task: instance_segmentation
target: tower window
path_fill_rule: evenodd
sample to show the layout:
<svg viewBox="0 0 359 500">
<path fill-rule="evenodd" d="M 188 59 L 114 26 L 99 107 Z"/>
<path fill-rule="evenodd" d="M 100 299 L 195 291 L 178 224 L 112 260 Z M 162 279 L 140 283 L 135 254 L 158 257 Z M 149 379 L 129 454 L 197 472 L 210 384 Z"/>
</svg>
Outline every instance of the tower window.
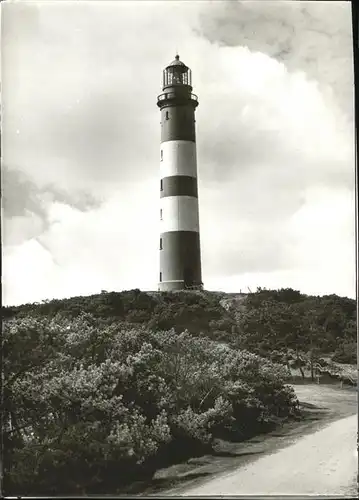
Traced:
<svg viewBox="0 0 359 500">
<path fill-rule="evenodd" d="M 160 182 L 160 190 L 163 191 L 163 179 L 161 179 Z"/>
<path fill-rule="evenodd" d="M 159 281 L 162 282 L 162 272 L 160 272 L 160 274 Z"/>
<path fill-rule="evenodd" d="M 161 148 L 160 156 L 160 160 L 163 161 L 163 151 Z"/>
<path fill-rule="evenodd" d="M 169 120 L 169 113 L 170 112 L 166 111 L 166 115 L 165 116 L 166 120 Z"/>
<path fill-rule="evenodd" d="M 162 214 L 163 216 L 162 209 L 160 209 L 160 210 L 160 220 L 163 220 Z"/>
<path fill-rule="evenodd" d="M 160 238 L 160 250 L 162 250 L 163 249 L 162 238 Z"/>
</svg>

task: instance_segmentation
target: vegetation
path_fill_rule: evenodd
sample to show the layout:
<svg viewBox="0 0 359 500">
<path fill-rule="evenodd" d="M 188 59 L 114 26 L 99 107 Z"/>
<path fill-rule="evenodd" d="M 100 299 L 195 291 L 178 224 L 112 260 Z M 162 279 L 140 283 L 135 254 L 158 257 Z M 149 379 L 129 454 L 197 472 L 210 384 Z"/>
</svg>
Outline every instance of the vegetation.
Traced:
<svg viewBox="0 0 359 500">
<path fill-rule="evenodd" d="M 159 467 L 211 451 L 215 438 L 242 440 L 270 428 L 278 422 L 298 415 L 298 402 L 292 388 L 286 384 L 290 367 L 306 366 L 331 365 L 321 358 L 330 355 L 339 362 L 356 362 L 356 308 L 353 300 L 333 296 L 307 297 L 293 290 L 263 291 L 241 298 L 241 306 L 225 294 L 203 293 L 149 294 L 134 290 L 120 293 L 110 293 L 3 308 L 4 400 L 4 487 L 6 495 L 39 495 L 102 493 L 117 493 L 134 480 L 150 478 Z"/>
<path fill-rule="evenodd" d="M 237 299 L 224 294 L 209 292 L 195 293 L 191 292 L 151 294 L 135 290 L 118 293 L 106 292 L 88 297 L 75 297 L 63 300 L 46 301 L 42 303 L 3 308 L 3 318 L 52 318 L 58 314 L 69 319 L 77 318 L 81 313 L 88 313 L 109 325 L 120 322 L 148 328 L 152 330 L 168 330 L 172 328 L 178 333 L 187 330 L 195 336 L 205 336 L 214 340 L 226 343 L 235 348 L 243 348 L 265 357 L 275 352 L 278 361 L 278 352 L 284 355 L 294 350 L 299 355 L 312 352 L 312 356 L 332 354 L 335 361 L 343 363 L 356 363 L 356 304 L 354 300 L 333 295 L 321 297 L 306 296 L 292 289 L 272 290 L 260 290 L 243 297 L 240 306 Z"/>
</svg>

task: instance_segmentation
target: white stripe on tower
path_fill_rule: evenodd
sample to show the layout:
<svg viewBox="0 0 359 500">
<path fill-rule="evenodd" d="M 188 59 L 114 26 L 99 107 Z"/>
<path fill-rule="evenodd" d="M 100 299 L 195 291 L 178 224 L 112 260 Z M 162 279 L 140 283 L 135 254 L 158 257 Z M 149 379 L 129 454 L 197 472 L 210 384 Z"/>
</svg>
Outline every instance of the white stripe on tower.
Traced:
<svg viewBox="0 0 359 500">
<path fill-rule="evenodd" d="M 181 176 L 189 176 L 197 178 L 196 142 L 183 140 L 170 140 L 161 143 L 161 159 L 160 172 L 161 178 L 178 175 Z"/>
<path fill-rule="evenodd" d="M 162 233 L 173 231 L 188 231 L 199 232 L 199 219 L 198 202 L 197 198 L 190 196 L 169 196 L 167 197 L 161 198 L 160 207 L 161 212 L 160 231 Z"/>
</svg>

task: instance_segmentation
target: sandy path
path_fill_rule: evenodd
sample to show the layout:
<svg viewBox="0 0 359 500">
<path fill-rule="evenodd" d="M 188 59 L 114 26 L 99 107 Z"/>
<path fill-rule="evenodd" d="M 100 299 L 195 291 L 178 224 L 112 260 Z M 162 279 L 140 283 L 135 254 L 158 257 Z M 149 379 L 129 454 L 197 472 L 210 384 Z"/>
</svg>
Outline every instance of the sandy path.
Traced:
<svg viewBox="0 0 359 500">
<path fill-rule="evenodd" d="M 172 493 L 179 495 L 262 495 L 274 494 L 283 495 L 287 494 L 298 495 L 310 494 L 325 495 L 357 495 L 356 486 L 356 480 L 358 468 L 358 461 L 356 452 L 357 430 L 357 414 L 339 420 L 314 433 L 301 438 L 295 443 L 270 455 L 265 456 L 233 472 L 218 476 L 197 487 L 180 489 Z"/>
</svg>

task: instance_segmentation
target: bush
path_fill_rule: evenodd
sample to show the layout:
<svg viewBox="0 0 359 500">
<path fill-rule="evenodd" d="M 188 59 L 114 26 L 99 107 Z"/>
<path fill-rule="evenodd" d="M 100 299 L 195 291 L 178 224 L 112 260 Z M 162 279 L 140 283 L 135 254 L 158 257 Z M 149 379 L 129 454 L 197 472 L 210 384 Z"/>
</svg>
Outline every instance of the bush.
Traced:
<svg viewBox="0 0 359 500">
<path fill-rule="evenodd" d="M 215 438 L 233 432 L 243 439 L 258 431 L 272 418 L 285 418 L 295 412 L 296 400 L 294 391 L 284 384 L 286 374 L 283 368 L 248 352 L 237 351 L 205 338 L 196 338 L 187 331 L 177 334 L 174 330 L 154 332 L 146 328 L 118 322 L 109 324 L 85 312 L 73 320 L 58 314 L 49 319 L 44 317 L 11 319 L 4 323 L 4 408 L 5 426 L 4 487 L 7 495 L 20 494 L 45 495 L 117 492 L 136 479 L 151 477 L 159 466 L 209 451 Z"/>
<path fill-rule="evenodd" d="M 197 336 L 205 336 L 214 340 L 227 343 L 239 349 L 245 349 L 264 357 L 271 357 L 274 350 L 284 356 L 292 349 L 305 353 L 312 348 L 318 348 L 321 354 L 340 353 L 343 349 L 343 344 L 350 343 L 356 344 L 356 305 L 354 300 L 334 295 L 320 297 L 306 296 L 293 289 L 267 290 L 260 289 L 255 293 L 231 299 L 226 294 L 209 292 L 146 293 L 136 289 L 122 292 L 107 292 L 87 297 L 74 297 L 69 299 L 47 301 L 40 304 L 28 304 L 15 307 L 3 308 L 3 317 L 7 319 L 14 318 L 53 318 L 60 314 L 74 320 L 86 312 L 95 318 L 96 322 L 107 325 L 124 323 L 156 330 L 169 330 L 174 328 L 177 333 L 187 330 Z"/>
<path fill-rule="evenodd" d="M 339 349 L 337 349 L 332 357 L 332 361 L 339 363 L 348 364 L 356 364 L 357 362 L 357 347 L 356 343 L 352 342 L 351 343 L 343 344 L 343 346 Z"/>
</svg>

